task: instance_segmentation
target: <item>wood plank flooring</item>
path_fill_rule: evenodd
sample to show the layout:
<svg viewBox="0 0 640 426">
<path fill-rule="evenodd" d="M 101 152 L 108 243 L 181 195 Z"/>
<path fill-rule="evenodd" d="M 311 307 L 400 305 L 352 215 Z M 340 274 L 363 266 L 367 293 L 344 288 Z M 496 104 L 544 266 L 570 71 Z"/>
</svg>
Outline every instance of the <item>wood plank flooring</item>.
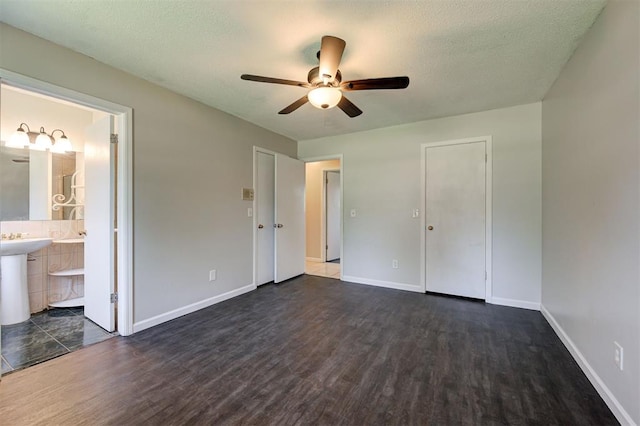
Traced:
<svg viewBox="0 0 640 426">
<path fill-rule="evenodd" d="M 4 425 L 132 425 L 143 424 L 368 425 L 391 424 L 440 425 L 604 425 L 618 423 L 539 312 L 489 305 L 478 302 L 343 283 L 337 280 L 306 275 L 282 284 L 263 286 L 253 292 L 125 338 L 116 337 L 3 378 L 0 387 L 0 422 Z"/>
</svg>

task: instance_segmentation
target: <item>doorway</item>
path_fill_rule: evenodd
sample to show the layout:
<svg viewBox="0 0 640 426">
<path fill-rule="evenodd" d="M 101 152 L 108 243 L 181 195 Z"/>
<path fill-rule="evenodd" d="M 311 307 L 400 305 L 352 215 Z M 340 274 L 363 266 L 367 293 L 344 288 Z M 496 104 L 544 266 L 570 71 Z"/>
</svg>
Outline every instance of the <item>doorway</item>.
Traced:
<svg viewBox="0 0 640 426">
<path fill-rule="evenodd" d="M 340 181 L 340 170 L 328 170 L 324 172 L 324 180 L 325 184 L 324 193 L 325 204 L 324 208 L 325 214 L 325 261 L 329 263 L 340 263 L 340 230 L 341 226 Z"/>
<path fill-rule="evenodd" d="M 131 291 L 130 198 L 131 192 L 130 171 L 131 109 L 0 69 L 0 83 L 3 95 L 10 91 L 12 98 L 2 98 L 3 114 L 11 108 L 16 109 L 8 120 L 2 119 L 2 156 L 6 150 L 20 151 L 28 168 L 33 149 L 18 147 L 6 148 L 6 143 L 19 125 L 24 121 L 35 130 L 42 126 L 47 134 L 60 127 L 72 142 L 72 151 L 57 153 L 50 149 L 36 153 L 50 159 L 37 164 L 50 164 L 48 174 L 38 167 L 45 181 L 42 199 L 43 213 L 26 211 L 21 218 L 2 218 L 2 233 L 8 236 L 20 234 L 21 238 L 52 238 L 52 245 L 28 257 L 28 272 L 31 319 L 10 326 L 16 329 L 6 335 L 32 331 L 42 334 L 41 339 L 62 342 L 57 353 L 49 354 L 54 357 L 110 336 L 115 332 L 125 336 L 132 333 Z M 46 360 L 47 355 L 37 348 L 26 348 L 39 356 L 27 359 L 17 354 L 15 345 L 11 345 L 12 354 L 7 356 L 18 361 L 10 363 L 3 359 L 3 372 L 21 368 Z M 78 337 L 55 324 L 66 322 L 81 331 Z M 52 140 L 55 147 L 61 132 L 57 132 Z M 62 157 L 61 166 L 56 166 L 56 157 Z M 5 124 L 13 128 L 6 131 Z"/>
<path fill-rule="evenodd" d="M 314 275 L 337 279 L 341 279 L 343 259 L 341 255 L 342 249 L 342 182 L 341 157 L 331 157 L 326 159 L 316 159 L 306 162 L 305 167 L 306 183 L 305 187 L 306 225 L 306 251 L 305 274 Z"/>
<path fill-rule="evenodd" d="M 422 192 L 424 211 L 422 222 L 422 264 L 425 291 L 491 301 L 491 137 L 483 137 L 422 145 Z"/>
</svg>

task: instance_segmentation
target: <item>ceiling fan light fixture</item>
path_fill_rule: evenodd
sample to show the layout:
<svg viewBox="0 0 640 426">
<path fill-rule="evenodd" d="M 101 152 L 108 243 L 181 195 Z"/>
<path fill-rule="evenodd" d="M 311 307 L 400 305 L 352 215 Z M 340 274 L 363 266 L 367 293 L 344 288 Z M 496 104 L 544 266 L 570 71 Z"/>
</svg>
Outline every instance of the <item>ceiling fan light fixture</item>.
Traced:
<svg viewBox="0 0 640 426">
<path fill-rule="evenodd" d="M 334 87 L 330 87 L 322 86 L 323 87 L 318 87 L 310 91 L 307 96 L 310 103 L 317 108 L 322 109 L 329 109 L 335 107 L 339 103 L 342 98 L 342 93 L 339 88 Z"/>
<path fill-rule="evenodd" d="M 322 37 L 320 51 L 318 52 L 319 66 L 312 68 L 308 73 L 306 82 L 247 74 L 242 74 L 240 79 L 265 83 L 288 85 L 309 89 L 306 95 L 295 101 L 278 112 L 278 114 L 290 114 L 308 102 L 318 109 L 329 109 L 336 106 L 352 119 L 364 113 L 346 97 L 341 93 L 361 90 L 402 89 L 407 88 L 409 84 L 409 77 L 405 76 L 399 77 L 388 77 L 354 80 L 343 82 L 339 66 L 346 45 L 345 41 L 337 37 L 326 35 Z"/>
</svg>

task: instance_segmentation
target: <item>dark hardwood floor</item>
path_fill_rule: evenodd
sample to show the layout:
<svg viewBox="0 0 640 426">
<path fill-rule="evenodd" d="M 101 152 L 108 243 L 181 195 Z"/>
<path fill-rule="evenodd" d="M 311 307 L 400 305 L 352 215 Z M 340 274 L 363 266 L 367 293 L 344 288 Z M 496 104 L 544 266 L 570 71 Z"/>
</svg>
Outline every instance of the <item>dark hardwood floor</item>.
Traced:
<svg viewBox="0 0 640 426">
<path fill-rule="evenodd" d="M 4 425 L 100 425 L 173 424 L 372 425 L 391 424 L 446 425 L 596 425 L 617 424 L 614 417 L 539 312 L 497 306 L 457 299 L 377 288 L 313 276 L 303 276 L 279 285 L 267 285 L 247 294 L 125 338 L 116 337 L 3 378 L 0 387 L 0 422 Z"/>
</svg>

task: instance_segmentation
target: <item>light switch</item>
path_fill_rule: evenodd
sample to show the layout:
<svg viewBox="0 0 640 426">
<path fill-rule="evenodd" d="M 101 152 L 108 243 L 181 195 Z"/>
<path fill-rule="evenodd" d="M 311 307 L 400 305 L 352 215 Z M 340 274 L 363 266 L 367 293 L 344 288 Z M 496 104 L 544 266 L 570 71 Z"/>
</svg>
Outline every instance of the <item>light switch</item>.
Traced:
<svg viewBox="0 0 640 426">
<path fill-rule="evenodd" d="M 252 208 L 248 208 L 247 211 L 247 215 L 248 217 L 252 217 L 253 216 L 253 212 Z"/>
<path fill-rule="evenodd" d="M 413 209 L 412 212 L 412 217 L 415 218 L 419 217 L 419 209 Z"/>
</svg>

